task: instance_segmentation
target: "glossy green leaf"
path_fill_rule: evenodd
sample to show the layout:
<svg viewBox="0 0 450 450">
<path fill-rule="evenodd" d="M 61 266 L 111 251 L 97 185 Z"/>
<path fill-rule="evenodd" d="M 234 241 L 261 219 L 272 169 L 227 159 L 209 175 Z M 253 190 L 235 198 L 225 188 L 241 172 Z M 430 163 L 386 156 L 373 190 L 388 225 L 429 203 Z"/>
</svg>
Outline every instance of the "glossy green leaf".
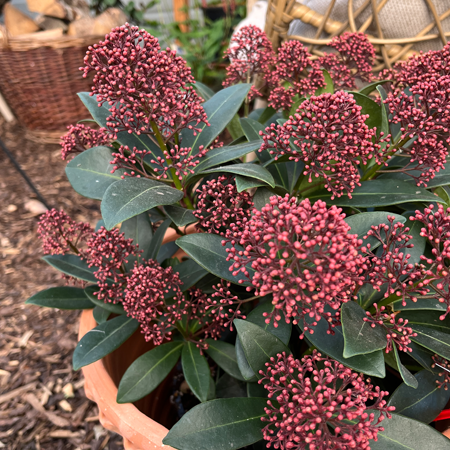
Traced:
<svg viewBox="0 0 450 450">
<path fill-rule="evenodd" d="M 234 141 L 240 138 L 245 136 L 241 125 L 239 120 L 239 116 L 236 114 L 230 121 L 227 126 L 227 129 Z"/>
<path fill-rule="evenodd" d="M 309 198 L 312 203 L 320 199 L 330 204 L 334 204 L 340 206 L 347 206 L 361 208 L 381 207 L 395 205 L 410 202 L 437 202 L 444 203 L 444 201 L 425 189 L 400 181 L 388 179 L 378 179 L 363 182 L 353 191 L 351 200 L 347 195 L 331 200 L 331 193 L 325 190 L 314 192 Z"/>
<path fill-rule="evenodd" d="M 234 324 L 238 333 L 239 338 L 247 360 L 250 366 L 257 376 L 260 379 L 259 370 L 265 370 L 265 364 L 269 361 L 271 357 L 275 357 L 279 353 L 285 352 L 288 355 L 290 352 L 289 348 L 278 338 L 269 332 L 264 330 L 252 322 L 239 319 L 234 319 Z"/>
<path fill-rule="evenodd" d="M 237 336 L 235 346 L 237 362 L 240 372 L 245 380 L 249 382 L 253 382 L 257 380 L 256 374 L 255 373 L 250 366 L 247 360 L 239 338 Z"/>
<path fill-rule="evenodd" d="M 183 347 L 182 354 L 182 360 L 183 372 L 185 379 L 195 396 L 202 402 L 207 401 L 209 388 L 210 370 L 206 358 L 200 353 L 200 349 L 192 342 L 186 342 Z"/>
<path fill-rule="evenodd" d="M 249 118 L 241 118 L 240 120 L 242 128 L 246 137 L 249 142 L 257 140 L 262 140 L 262 136 L 259 133 L 264 131 L 265 129 L 264 125 L 253 119 Z"/>
<path fill-rule="evenodd" d="M 299 100 L 294 101 L 291 107 L 289 112 L 289 116 L 294 116 L 297 111 L 301 105 L 306 99 L 305 97 L 302 97 L 298 99 Z M 298 97 L 297 95 L 296 97 Z M 294 99 L 295 100 L 295 96 Z"/>
<path fill-rule="evenodd" d="M 341 314 L 342 330 L 344 338 L 344 347 L 343 356 L 347 358 L 358 355 L 371 353 L 386 348 L 387 342 L 386 334 L 380 326 L 375 326 L 373 329 L 370 323 L 362 320 L 367 317 L 365 310 L 359 306 L 356 302 L 350 301 L 343 304 L 341 308 Z"/>
<path fill-rule="evenodd" d="M 193 260 L 189 259 L 179 264 L 174 268 L 174 272 L 178 272 L 179 278 L 183 284 L 181 288 L 184 291 L 190 288 L 195 285 L 199 281 L 209 273 L 206 270 Z"/>
<path fill-rule="evenodd" d="M 126 371 L 121 380 L 118 388 L 117 403 L 129 403 L 137 401 L 153 391 L 168 375 L 179 359 L 184 343 L 176 341 L 166 343 L 156 347 L 142 355 L 133 362 Z"/>
<path fill-rule="evenodd" d="M 266 124 L 273 116 L 277 114 L 277 112 L 273 107 L 269 106 L 265 107 L 267 108 L 264 108 L 258 118 L 252 116 L 252 112 L 249 117 L 255 119 L 262 124 Z"/>
<path fill-rule="evenodd" d="M 198 132 L 185 128 L 181 133 L 181 143 L 183 147 L 191 147 L 194 154 L 197 153 L 200 146 L 208 147 L 214 140 L 224 129 L 233 118 L 238 111 L 242 103 L 250 90 L 251 84 L 238 84 L 221 90 L 202 105 L 208 118 L 209 126 L 203 123 L 195 127 L 202 131 Z"/>
<path fill-rule="evenodd" d="M 444 333 L 450 334 L 450 317 L 448 316 L 441 320 L 442 312 L 438 311 L 411 310 L 407 311 L 403 311 L 396 316 L 408 320 L 408 326 L 414 326 L 419 325 L 423 326 L 440 331 Z M 450 335 L 449 337 L 449 343 L 450 341 Z"/>
<path fill-rule="evenodd" d="M 382 351 L 380 350 L 372 353 L 345 358 L 343 355 L 344 347 L 344 339 L 341 326 L 333 328 L 335 335 L 327 334 L 328 325 L 323 318 L 314 328 L 314 334 L 307 333 L 306 337 L 320 352 L 324 353 L 348 367 L 358 372 L 362 372 L 370 376 L 375 376 L 381 378 L 385 378 L 385 364 Z M 299 327 L 302 331 L 302 326 Z"/>
<path fill-rule="evenodd" d="M 431 359 L 434 353 L 417 344 L 414 342 L 410 342 L 408 346 L 412 351 L 408 354 L 423 367 L 428 371 L 435 373 L 438 373 L 438 368 L 433 368 L 434 361 Z"/>
<path fill-rule="evenodd" d="M 125 171 L 124 169 L 119 169 L 112 173 L 111 172 L 114 166 L 111 165 L 113 149 L 102 146 L 92 148 L 85 151 L 78 155 L 68 163 L 65 170 L 68 178 L 74 190 L 84 197 L 101 200 L 107 188 L 113 183 L 121 179 Z"/>
<path fill-rule="evenodd" d="M 374 100 L 361 93 L 351 92 L 357 104 L 362 107 L 361 114 L 365 115 L 369 115 L 365 122 L 367 126 L 371 129 L 375 127 L 380 131 L 382 124 L 382 111 L 381 106 L 377 104 Z"/>
<path fill-rule="evenodd" d="M 100 306 L 95 306 L 94 310 L 93 311 L 93 316 L 98 325 L 106 322 L 111 314 L 111 311 L 105 309 Z"/>
<path fill-rule="evenodd" d="M 446 163 L 444 169 L 440 169 L 440 171 L 435 174 L 434 178 L 427 182 L 427 188 L 429 189 L 441 186 L 445 186 L 450 185 L 450 164 Z M 398 180 L 403 181 L 409 184 L 416 186 L 416 183 L 412 177 L 405 173 L 395 172 L 397 173 L 384 173 L 379 176 L 378 179 L 387 179 Z M 421 171 L 411 171 L 410 174 L 416 176 L 420 175 Z"/>
<path fill-rule="evenodd" d="M 263 398 L 268 397 L 268 391 L 264 388 L 263 384 L 257 383 L 247 383 L 247 396 L 250 397 L 254 397 Z"/>
<path fill-rule="evenodd" d="M 28 299 L 25 303 L 36 305 L 43 307 L 56 308 L 64 310 L 91 309 L 95 306 L 86 295 L 83 289 L 66 286 L 64 287 L 53 287 L 39 292 Z"/>
<path fill-rule="evenodd" d="M 406 305 L 403 305 L 403 301 L 400 297 L 400 299 L 393 302 L 390 305 L 393 311 L 423 310 L 443 311 L 447 311 L 447 306 L 436 299 L 419 299 L 415 302 L 411 300 L 407 299 L 406 301 Z"/>
<path fill-rule="evenodd" d="M 364 95 L 366 96 L 375 90 L 376 90 L 377 86 L 390 82 L 390 80 L 382 80 L 374 82 L 373 82 L 369 84 L 360 90 L 359 93 Z"/>
<path fill-rule="evenodd" d="M 394 216 L 394 223 L 398 222 L 402 223 L 406 223 L 406 217 L 389 212 L 379 211 L 374 212 L 366 212 L 352 215 L 345 218 L 345 222 L 352 228 L 349 233 L 358 235 L 358 239 L 362 239 L 373 226 L 377 226 L 381 224 L 389 224 L 388 216 Z M 376 248 L 382 243 L 373 236 L 370 236 L 363 241 L 363 245 L 370 244 L 373 251 Z"/>
<path fill-rule="evenodd" d="M 194 88 L 202 98 L 206 101 L 213 97 L 215 94 L 213 90 L 206 85 L 200 82 L 196 81 L 193 85 Z"/>
<path fill-rule="evenodd" d="M 277 327 L 274 326 L 274 322 L 272 319 L 269 324 L 265 323 L 266 319 L 263 314 L 266 313 L 271 314 L 275 309 L 275 305 L 273 305 L 271 301 L 266 301 L 259 305 L 254 309 L 247 315 L 247 320 L 257 325 L 266 331 L 274 335 L 279 339 L 286 345 L 288 345 L 290 338 L 292 330 L 292 323 L 286 323 L 284 315 L 281 310 L 276 310 L 281 317 Z"/>
<path fill-rule="evenodd" d="M 94 267 L 88 267 L 88 264 L 77 255 L 69 254 L 64 255 L 47 255 L 42 258 L 43 260 L 53 267 L 67 275 L 69 275 L 75 278 L 93 283 L 96 283 L 97 281 L 93 274 L 97 269 Z"/>
<path fill-rule="evenodd" d="M 322 68 L 323 77 L 324 75 L 325 86 L 317 89 L 314 94 L 316 96 L 320 95 L 324 93 L 334 93 L 334 83 L 330 75 L 327 70 L 323 69 Z"/>
<path fill-rule="evenodd" d="M 265 168 L 259 165 L 254 164 L 250 163 L 244 163 L 240 164 L 236 164 L 225 166 L 223 166 L 208 170 L 202 172 L 202 174 L 221 173 L 230 173 L 247 177 L 256 179 L 265 183 L 273 187 L 275 186 L 275 182 L 270 172 Z"/>
<path fill-rule="evenodd" d="M 254 196 L 253 197 L 254 207 L 260 211 L 263 207 L 269 203 L 270 203 L 270 198 L 275 195 L 274 193 L 266 188 L 262 187 L 264 188 L 258 188 Z"/>
<path fill-rule="evenodd" d="M 115 182 L 106 191 L 101 204 L 101 213 L 107 229 L 110 230 L 115 226 L 124 221 L 153 208 L 156 206 L 169 205 L 177 202 L 183 198 L 182 192 L 156 181 L 143 178 L 135 178 L 127 177 L 126 179 Z"/>
<path fill-rule="evenodd" d="M 179 249 L 175 242 L 173 241 L 165 244 L 160 247 L 156 260 L 159 264 L 162 264 L 166 259 L 171 258 L 172 258 Z"/>
<path fill-rule="evenodd" d="M 147 211 L 123 222 L 121 226 L 121 232 L 125 233 L 125 238 L 129 239 L 133 239 L 133 243 L 139 245 L 139 250 L 143 251 L 143 255 L 149 247 L 153 237 L 153 231 Z M 136 260 L 140 261 L 143 256 L 140 255 L 136 257 L 131 255 L 128 258 L 127 268 L 132 268 Z"/>
<path fill-rule="evenodd" d="M 260 148 L 262 142 L 258 140 L 259 141 L 247 142 L 242 144 L 230 146 L 220 147 L 210 150 L 204 157 L 200 159 L 200 163 L 195 167 L 194 172 L 196 174 L 202 173 L 209 169 L 233 160 L 238 159 Z M 194 177 L 194 174 L 187 178 L 190 179 Z"/>
<path fill-rule="evenodd" d="M 264 410 L 267 400 L 263 398 L 231 398 L 227 399 L 219 399 L 197 405 L 186 413 L 172 428 L 163 440 L 164 444 L 182 450 L 232 450 L 244 447 L 262 439 L 262 430 L 266 424 L 260 419 L 267 416 Z"/>
<path fill-rule="evenodd" d="M 151 259 L 156 259 L 159 252 L 166 232 L 171 223 L 171 219 L 166 219 L 157 229 L 149 245 L 145 250 L 143 257 L 148 260 Z"/>
<path fill-rule="evenodd" d="M 393 345 L 393 354 L 395 358 L 397 369 L 399 372 L 405 384 L 414 389 L 416 389 L 418 385 L 418 381 L 417 380 L 414 376 L 402 363 L 400 359 L 400 356 L 397 348 L 396 345 Z"/>
<path fill-rule="evenodd" d="M 424 254 L 427 241 L 426 237 L 420 236 L 421 229 L 424 225 L 418 221 L 413 221 L 407 220 L 404 226 L 410 228 L 407 234 L 413 236 L 409 243 L 414 245 L 414 247 L 401 250 L 403 253 L 411 255 L 408 261 L 411 264 L 422 263 L 421 256 Z"/>
<path fill-rule="evenodd" d="M 239 193 L 249 189 L 251 189 L 264 186 L 266 185 L 265 183 L 253 178 L 249 178 L 242 176 L 236 175 L 235 177 L 235 181 L 237 190 Z"/>
<path fill-rule="evenodd" d="M 246 389 L 247 383 L 238 380 L 226 373 L 220 377 L 216 384 L 216 398 L 223 398 L 246 397 L 247 395 L 247 391 Z"/>
<path fill-rule="evenodd" d="M 86 296 L 88 297 L 92 304 L 98 306 L 115 314 L 121 315 L 125 313 L 124 309 L 121 303 L 116 303 L 116 304 L 108 302 L 104 302 L 103 300 L 99 300 L 94 293 L 99 291 L 98 285 L 92 285 L 87 287 L 86 287 L 84 291 Z"/>
<path fill-rule="evenodd" d="M 206 352 L 216 363 L 220 367 L 227 373 L 239 380 L 244 380 L 239 369 L 237 362 L 235 346 L 225 342 L 211 339 L 207 339 L 208 348 Z"/>
<path fill-rule="evenodd" d="M 196 218 L 191 210 L 174 205 L 168 205 L 163 208 L 167 214 L 176 226 L 182 227 L 195 222 L 199 219 Z"/>
<path fill-rule="evenodd" d="M 231 263 L 226 260 L 228 254 L 225 249 L 232 247 L 230 243 L 225 246 L 222 246 L 223 237 L 218 235 L 206 233 L 194 234 L 183 236 L 176 241 L 177 245 L 187 253 L 192 259 L 209 272 L 219 277 L 237 284 L 242 280 L 244 285 L 249 285 L 249 282 L 241 271 L 237 276 L 233 276 L 232 271 L 229 270 Z M 250 273 L 250 278 L 252 275 L 252 269 L 248 269 Z"/>
<path fill-rule="evenodd" d="M 411 340 L 436 353 L 446 359 L 450 359 L 450 335 L 437 330 L 432 329 L 421 325 L 416 325 L 412 324 L 412 328 L 417 334 L 417 336 L 411 338 Z"/>
<path fill-rule="evenodd" d="M 421 422 L 393 413 L 392 418 L 383 420 L 382 425 L 385 431 L 379 431 L 377 435 L 377 441 L 371 440 L 370 445 L 371 450 L 423 450 L 427 449 L 440 450 L 448 450 L 450 444 L 448 438 L 431 427 Z"/>
<path fill-rule="evenodd" d="M 75 371 L 102 358 L 118 348 L 134 333 L 140 324 L 134 319 L 122 315 L 99 325 L 95 328 L 86 333 L 78 343 L 73 355 L 73 365 Z"/>
<path fill-rule="evenodd" d="M 434 374 L 426 370 L 422 370 L 414 375 L 418 385 L 416 389 L 410 387 L 404 383 L 397 388 L 390 398 L 388 406 L 394 406 L 396 414 L 400 414 L 407 417 L 426 423 L 432 422 L 441 412 L 445 407 L 450 397 L 450 390 L 440 389 L 436 382 L 438 377 Z"/>
</svg>

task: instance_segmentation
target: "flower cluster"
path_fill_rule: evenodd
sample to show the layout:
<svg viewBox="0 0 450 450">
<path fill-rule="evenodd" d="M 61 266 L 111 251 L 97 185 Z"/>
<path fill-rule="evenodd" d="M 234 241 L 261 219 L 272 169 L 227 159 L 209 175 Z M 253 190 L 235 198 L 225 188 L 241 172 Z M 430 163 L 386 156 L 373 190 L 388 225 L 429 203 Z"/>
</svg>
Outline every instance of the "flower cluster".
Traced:
<svg viewBox="0 0 450 450">
<path fill-rule="evenodd" d="M 144 30 L 126 24 L 112 30 L 102 42 L 90 47 L 85 58 L 84 76 L 93 71 L 95 72 L 92 91 L 97 97 L 98 104 L 109 103 L 111 115 L 108 120 L 108 127 L 114 135 L 121 131 L 149 134 L 161 133 L 166 141 L 185 128 L 196 130 L 200 122 L 207 123 L 207 118 L 201 103 L 201 99 L 190 84 L 195 82 L 184 60 L 169 49 L 162 52 L 157 39 Z"/>
<path fill-rule="evenodd" d="M 356 89 L 355 78 L 359 78 L 364 81 L 371 81 L 372 77 L 372 70 L 375 59 L 375 50 L 365 34 L 361 33 L 353 33 L 347 32 L 339 36 L 335 36 L 330 43 L 329 46 L 337 50 L 338 54 L 326 54 L 318 59 L 318 63 L 329 72 L 336 86 L 342 89 L 346 89 L 351 90 Z"/>
<path fill-rule="evenodd" d="M 444 390 L 448 390 L 450 383 L 450 362 L 444 358 L 436 354 L 432 356 L 433 363 L 431 367 L 437 370 L 441 369 L 441 372 L 438 373 L 438 375 L 441 379 L 435 380 L 439 388 L 444 388 Z"/>
<path fill-rule="evenodd" d="M 304 174 L 309 176 L 310 183 L 313 177 L 322 177 L 325 181 L 325 188 L 338 197 L 346 193 L 351 197 L 351 193 L 359 183 L 360 177 L 358 165 L 367 163 L 368 159 L 379 152 L 380 145 L 372 142 L 376 135 L 376 129 L 369 129 L 365 122 L 368 116 L 361 114 L 361 107 L 357 105 L 352 95 L 342 91 L 333 94 L 325 93 L 317 97 L 313 96 L 301 104 L 296 114 L 282 125 L 273 124 L 262 133 L 264 142 L 259 151 L 268 150 L 276 159 L 287 154 L 291 160 L 305 162 Z"/>
<path fill-rule="evenodd" d="M 227 76 L 223 84 L 224 88 L 241 82 L 250 83 L 254 76 L 268 72 L 269 68 L 274 62 L 274 54 L 271 43 L 264 32 L 254 25 L 249 25 L 241 28 L 232 38 L 231 44 L 226 54 L 230 60 L 230 64 L 227 68 Z M 260 95 L 259 91 L 253 86 L 249 98 Z"/>
<path fill-rule="evenodd" d="M 252 217 L 245 221 L 242 227 L 232 226 L 226 236 L 233 248 L 227 250 L 229 260 L 233 260 L 230 270 L 235 275 L 242 271 L 250 279 L 259 296 L 273 293 L 274 312 L 265 319 L 268 324 L 273 318 L 275 327 L 281 318 L 279 311 L 284 312 L 287 322 L 302 322 L 305 331 L 313 332 L 313 328 L 322 317 L 332 325 L 337 316 L 325 311 L 326 306 L 337 312 L 342 303 L 349 300 L 355 287 L 361 283 L 358 266 L 360 262 L 357 248 L 360 243 L 355 235 L 348 234 L 350 227 L 345 223 L 343 211 L 335 206 L 327 208 L 325 202 L 319 200 L 312 206 L 307 198 L 300 203 L 287 195 L 283 198 L 275 196 L 271 197 L 270 202 L 259 211 L 254 208 Z M 254 272 L 250 276 L 249 265 Z M 237 244 L 244 248 L 240 251 Z"/>
<path fill-rule="evenodd" d="M 125 266 L 130 256 L 137 256 L 140 252 L 137 245 L 133 244 L 133 240 L 125 238 L 123 233 L 116 229 L 109 231 L 102 227 L 93 234 L 87 243 L 87 249 L 84 253 L 84 257 L 87 261 L 89 267 L 96 267 L 94 274 L 98 282 L 99 291 L 95 293 L 99 299 L 108 302 L 116 303 L 122 300 L 123 294 L 123 289 L 127 282 Z"/>
<path fill-rule="evenodd" d="M 386 298 L 394 294 L 403 299 L 403 305 L 406 305 L 406 298 L 416 302 L 418 294 L 423 295 L 427 294 L 428 290 L 426 286 L 430 281 L 424 278 L 430 273 L 421 265 L 408 263 L 411 255 L 406 252 L 408 248 L 412 248 L 415 244 L 409 243 L 413 236 L 408 234 L 409 228 L 399 222 L 394 223 L 395 216 L 388 216 L 388 220 L 389 224 L 381 224 L 377 226 L 372 226 L 365 237 L 372 236 L 382 244 L 382 252 L 377 251 L 376 254 L 372 252 L 370 243 L 361 250 L 367 254 L 364 266 L 368 274 L 368 282 L 378 291 L 384 290 L 384 297 Z"/>
<path fill-rule="evenodd" d="M 374 306 L 376 310 L 375 316 L 368 311 L 366 311 L 367 318 L 362 319 L 366 322 L 370 323 L 371 327 L 374 328 L 378 326 L 383 328 L 386 332 L 387 342 L 386 353 L 389 353 L 393 348 L 394 343 L 400 351 L 408 352 L 412 352 L 412 349 L 408 346 L 411 342 L 411 338 L 418 335 L 414 332 L 412 328 L 407 326 L 408 321 L 402 318 L 396 319 L 396 313 L 388 314 L 383 312 L 387 309 L 383 306 L 379 308 L 375 302 Z"/>
<path fill-rule="evenodd" d="M 267 73 L 265 78 L 272 89 L 268 100 L 270 106 L 276 109 L 280 109 L 289 110 L 296 95 L 300 98 L 308 94 L 312 94 L 325 85 L 324 76 L 317 61 L 311 60 L 311 55 L 301 42 L 293 40 L 283 43 L 278 52 L 276 63 L 273 71 Z"/>
<path fill-rule="evenodd" d="M 110 145 L 111 141 L 106 129 L 102 128 L 97 130 L 82 124 L 68 126 L 68 131 L 63 137 L 62 135 L 60 144 L 62 148 L 61 155 L 62 159 L 65 161 L 69 154 L 84 152 L 87 149 L 98 146 L 106 145 Z"/>
<path fill-rule="evenodd" d="M 441 317 L 442 321 L 450 312 L 450 267 L 448 263 L 450 259 L 450 209 L 445 210 L 440 203 L 436 211 L 432 204 L 422 212 L 417 210 L 414 216 L 409 219 L 421 222 L 425 225 L 421 230 L 421 236 L 427 238 L 432 247 L 432 257 L 421 256 L 422 260 L 430 266 L 427 272 L 430 277 L 428 287 L 434 291 L 434 297 L 441 303 L 445 304 L 447 308 L 445 313 Z"/>
<path fill-rule="evenodd" d="M 269 422 L 263 430 L 264 440 L 269 441 L 267 445 L 277 449 L 316 450 L 325 450 L 370 449 L 370 440 L 376 440 L 378 432 L 385 430 L 379 425 L 386 417 L 390 418 L 394 407 L 388 407 L 385 398 L 389 393 L 373 386 L 370 381 L 334 360 L 323 356 L 315 350 L 312 355 L 303 357 L 300 362 L 291 355 L 278 354 L 276 359 L 272 357 L 268 363 L 266 373 L 260 372 L 264 376 L 260 381 L 268 391 L 269 399 L 274 399 L 277 403 L 268 400 L 265 410 L 268 417 L 261 420 Z M 376 422 L 374 415 L 380 413 Z"/>
<path fill-rule="evenodd" d="M 250 215 L 253 204 L 250 194 L 246 191 L 238 193 L 236 185 L 233 177 L 221 175 L 217 179 L 207 181 L 198 191 L 198 197 L 197 208 L 193 213 L 199 220 L 197 226 L 211 233 L 223 235 L 230 225 L 240 226 Z"/>
<path fill-rule="evenodd" d="M 42 247 L 44 254 L 65 254 L 72 251 L 79 252 L 78 247 L 84 244 L 87 237 L 94 231 L 89 223 L 77 222 L 70 218 L 69 215 L 62 210 L 51 209 L 42 215 L 39 220 L 37 233 L 42 241 Z"/>
</svg>

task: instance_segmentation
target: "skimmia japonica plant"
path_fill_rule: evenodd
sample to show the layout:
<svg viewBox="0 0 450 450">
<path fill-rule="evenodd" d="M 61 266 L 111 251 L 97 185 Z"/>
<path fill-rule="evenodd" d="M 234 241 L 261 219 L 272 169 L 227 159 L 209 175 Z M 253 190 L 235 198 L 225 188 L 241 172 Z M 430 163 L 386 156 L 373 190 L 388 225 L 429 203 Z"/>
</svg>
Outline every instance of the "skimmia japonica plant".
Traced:
<svg viewBox="0 0 450 450">
<path fill-rule="evenodd" d="M 62 140 L 62 157 L 69 160 L 65 173 L 78 194 L 101 201 L 102 219 L 94 229 L 69 217 L 64 211 L 50 210 L 40 219 L 38 231 L 47 263 L 62 272 L 69 286 L 46 289 L 27 302 L 62 309 L 92 309 L 98 326 L 82 338 L 72 358 L 75 370 L 92 363 L 116 349 L 139 329 L 151 349 L 132 363 L 119 383 L 117 402 L 133 402 L 152 392 L 178 366 L 197 403 L 173 426 L 163 443 L 182 450 L 255 448 L 324 450 L 333 449 L 448 449 L 450 442 L 430 425 L 450 401 L 450 167 L 447 163 L 450 140 L 450 47 L 416 56 L 374 76 L 375 50 L 364 35 L 347 33 L 332 40 L 332 52 L 314 60 L 300 41 L 285 42 L 276 54 L 263 32 L 252 26 L 241 29 L 227 53 L 230 63 L 224 89 L 216 93 L 194 80 L 184 60 L 169 50 L 161 50 L 156 38 L 128 24 L 116 29 L 88 50 L 82 71 L 93 76 L 92 92 L 79 94 L 97 125 L 72 125 Z M 268 108 L 251 111 L 252 100 L 260 95 L 268 98 Z M 174 242 L 163 241 L 169 229 L 178 237 Z"/>
</svg>

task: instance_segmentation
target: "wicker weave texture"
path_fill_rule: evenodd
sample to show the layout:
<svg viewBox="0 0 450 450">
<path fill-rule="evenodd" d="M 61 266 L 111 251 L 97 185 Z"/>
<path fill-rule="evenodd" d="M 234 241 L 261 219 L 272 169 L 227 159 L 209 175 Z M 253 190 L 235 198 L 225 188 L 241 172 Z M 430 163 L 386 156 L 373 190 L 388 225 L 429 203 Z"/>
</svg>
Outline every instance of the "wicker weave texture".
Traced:
<svg viewBox="0 0 450 450">
<path fill-rule="evenodd" d="M 276 49 L 283 40 L 296 39 L 305 43 L 314 55 L 321 55 L 320 47 L 328 44 L 333 37 L 347 31 L 366 33 L 377 50 L 377 62 L 375 71 L 391 66 L 400 59 L 407 59 L 414 51 L 440 48 L 445 44 L 450 33 L 450 0 L 304 0 L 300 3 L 293 0 L 269 0 L 265 30 Z"/>
</svg>

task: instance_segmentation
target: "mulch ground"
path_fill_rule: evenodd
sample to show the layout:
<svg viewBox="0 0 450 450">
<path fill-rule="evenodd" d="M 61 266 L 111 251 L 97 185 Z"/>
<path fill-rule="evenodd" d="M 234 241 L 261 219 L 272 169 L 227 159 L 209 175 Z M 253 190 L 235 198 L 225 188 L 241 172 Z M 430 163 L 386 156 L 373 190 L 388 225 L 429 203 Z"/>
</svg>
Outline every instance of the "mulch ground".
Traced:
<svg viewBox="0 0 450 450">
<path fill-rule="evenodd" d="M 78 322 L 78 312 L 62 311 L 25 305 L 25 300 L 38 291 L 64 283 L 59 274 L 40 259 L 42 255 L 36 236 L 38 214 L 28 203 L 36 197 L 0 148 L 0 394 L 0 449 L 17 450 L 45 449 L 52 450 L 69 449 L 118 450 L 123 449 L 121 437 L 104 429 L 99 423 L 97 406 L 84 397 L 84 382 L 81 372 L 73 372 L 71 364 L 71 356 L 77 340 Z M 98 202 L 80 197 L 70 186 L 64 172 L 65 163 L 61 160 L 58 145 L 38 144 L 25 140 L 23 130 L 17 125 L 6 124 L 0 116 L 0 136 L 51 207 L 62 208 L 77 220 L 88 221 L 94 225 L 100 216 Z"/>
</svg>

